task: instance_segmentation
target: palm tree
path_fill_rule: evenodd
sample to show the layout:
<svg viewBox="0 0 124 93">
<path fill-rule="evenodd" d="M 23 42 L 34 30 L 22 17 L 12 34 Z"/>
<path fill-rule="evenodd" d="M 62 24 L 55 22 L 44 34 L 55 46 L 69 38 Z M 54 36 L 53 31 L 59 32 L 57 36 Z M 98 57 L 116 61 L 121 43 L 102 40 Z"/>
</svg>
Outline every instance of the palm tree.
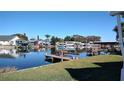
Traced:
<svg viewBox="0 0 124 93">
<path fill-rule="evenodd" d="M 50 35 L 46 34 L 45 36 L 48 40 L 50 37 Z"/>
<path fill-rule="evenodd" d="M 46 39 L 47 44 L 49 41 L 50 35 L 48 34 L 45 35 Z"/>
<path fill-rule="evenodd" d="M 48 44 L 50 36 L 51 35 L 46 34 L 45 36 L 46 38 L 45 42 L 46 42 L 45 46 L 46 56 L 48 53 Z"/>
<path fill-rule="evenodd" d="M 46 39 L 46 48 L 47 48 L 50 41 L 49 42 L 50 35 L 47 34 L 45 35 Z"/>
</svg>

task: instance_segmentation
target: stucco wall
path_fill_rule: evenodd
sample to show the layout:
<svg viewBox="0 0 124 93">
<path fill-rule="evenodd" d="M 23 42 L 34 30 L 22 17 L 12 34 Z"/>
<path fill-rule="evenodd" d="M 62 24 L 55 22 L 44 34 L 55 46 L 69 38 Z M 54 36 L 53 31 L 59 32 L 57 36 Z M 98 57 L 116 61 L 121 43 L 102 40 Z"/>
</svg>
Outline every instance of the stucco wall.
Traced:
<svg viewBox="0 0 124 93">
<path fill-rule="evenodd" d="M 16 45 L 16 41 L 21 39 L 17 36 L 16 36 L 11 40 L 9 41 L 10 45 Z M 12 44 L 12 42 L 13 42 L 13 43 Z"/>
<path fill-rule="evenodd" d="M 14 38 L 9 41 L 0 41 L 0 45 L 6 46 L 7 44 L 7 46 L 12 45 L 16 45 L 16 40 L 17 40 L 21 39 L 17 36 L 14 37 Z"/>
</svg>

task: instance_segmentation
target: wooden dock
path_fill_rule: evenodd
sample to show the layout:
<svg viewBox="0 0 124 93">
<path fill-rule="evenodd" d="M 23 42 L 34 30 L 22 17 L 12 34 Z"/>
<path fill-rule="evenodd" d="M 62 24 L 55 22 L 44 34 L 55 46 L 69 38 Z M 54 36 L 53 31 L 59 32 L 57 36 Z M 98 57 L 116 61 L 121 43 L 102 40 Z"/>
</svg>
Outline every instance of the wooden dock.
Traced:
<svg viewBox="0 0 124 93">
<path fill-rule="evenodd" d="M 47 60 L 51 60 L 53 62 L 58 61 L 56 60 L 63 61 L 71 61 L 72 59 L 68 57 L 64 57 L 55 55 L 49 54 L 51 55 L 45 55 L 46 59 Z"/>
</svg>

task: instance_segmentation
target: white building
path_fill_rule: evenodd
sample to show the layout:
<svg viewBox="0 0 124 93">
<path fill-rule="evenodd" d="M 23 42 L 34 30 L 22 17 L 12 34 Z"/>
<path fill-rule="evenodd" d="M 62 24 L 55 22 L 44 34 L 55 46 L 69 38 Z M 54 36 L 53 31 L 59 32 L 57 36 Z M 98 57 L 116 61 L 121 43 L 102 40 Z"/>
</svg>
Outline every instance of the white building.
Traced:
<svg viewBox="0 0 124 93">
<path fill-rule="evenodd" d="M 85 43 L 85 48 L 88 49 L 92 48 L 94 44 L 92 43 L 94 42 L 88 42 L 90 43 Z"/>
<path fill-rule="evenodd" d="M 16 42 L 21 39 L 17 36 L 15 35 L 0 35 L 0 46 L 16 46 L 18 44 Z"/>
<path fill-rule="evenodd" d="M 73 41 L 66 41 L 62 42 L 57 42 L 56 44 L 56 48 L 57 50 L 63 48 L 66 50 L 75 50 L 76 48 L 81 49 L 83 49 L 85 47 L 84 43 Z"/>
</svg>

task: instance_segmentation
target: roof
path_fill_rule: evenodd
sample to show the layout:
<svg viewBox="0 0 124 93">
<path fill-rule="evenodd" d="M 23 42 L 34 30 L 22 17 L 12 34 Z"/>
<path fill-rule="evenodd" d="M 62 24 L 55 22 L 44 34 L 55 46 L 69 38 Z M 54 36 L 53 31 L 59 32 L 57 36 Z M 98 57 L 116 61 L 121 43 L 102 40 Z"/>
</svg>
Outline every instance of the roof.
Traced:
<svg viewBox="0 0 124 93">
<path fill-rule="evenodd" d="M 15 35 L 0 35 L 0 41 L 9 41 L 15 37 Z"/>
<path fill-rule="evenodd" d="M 118 42 L 96 42 L 93 44 L 118 44 Z"/>
<path fill-rule="evenodd" d="M 76 41 L 63 41 L 66 43 L 74 43 Z"/>
<path fill-rule="evenodd" d="M 124 11 L 112 11 L 111 10 L 110 15 L 114 16 L 120 14 L 123 16 L 124 16 Z"/>
</svg>

